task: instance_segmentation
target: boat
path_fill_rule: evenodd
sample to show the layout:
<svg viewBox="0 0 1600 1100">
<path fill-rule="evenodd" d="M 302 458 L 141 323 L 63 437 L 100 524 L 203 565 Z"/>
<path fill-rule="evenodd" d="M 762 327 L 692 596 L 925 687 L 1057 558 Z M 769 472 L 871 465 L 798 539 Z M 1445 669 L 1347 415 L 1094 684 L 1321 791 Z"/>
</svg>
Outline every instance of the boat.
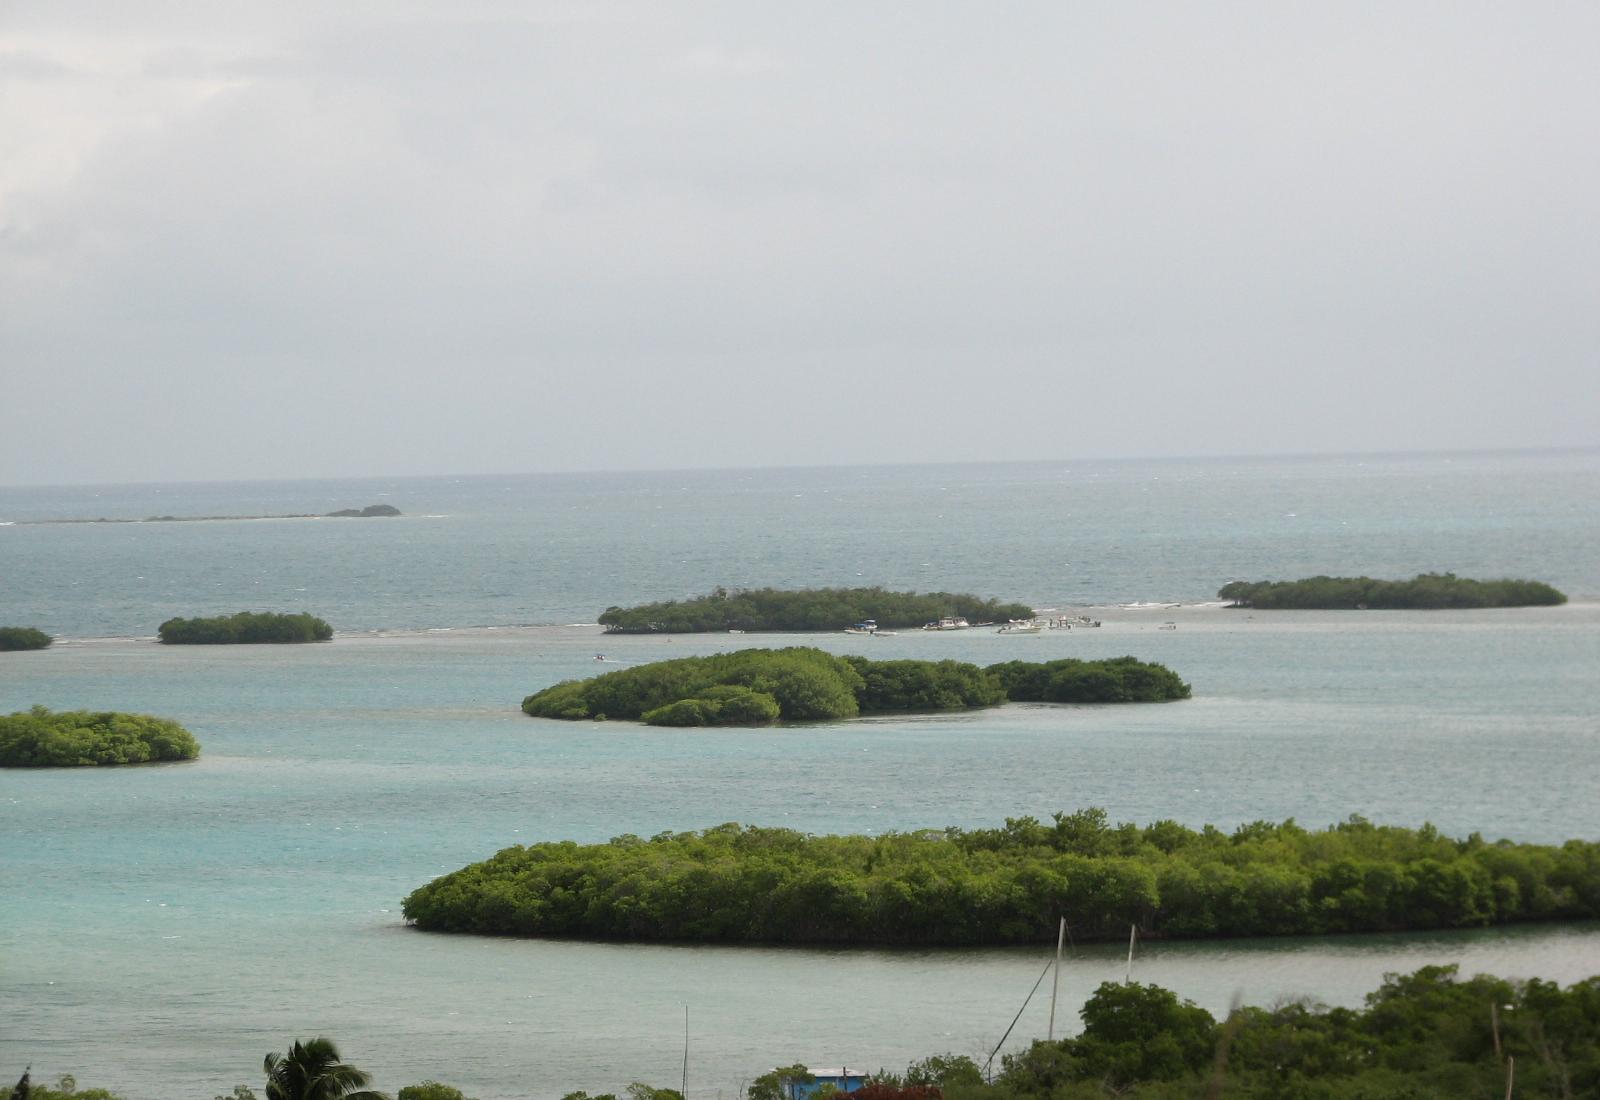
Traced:
<svg viewBox="0 0 1600 1100">
<path fill-rule="evenodd" d="M 855 635 L 869 635 L 874 634 L 879 630 L 875 620 L 871 619 L 867 619 L 846 628 L 845 633 Z"/>
<path fill-rule="evenodd" d="M 1013 620 L 998 628 L 996 633 L 1003 634 L 1039 634 L 1043 628 L 1037 620 Z"/>
<path fill-rule="evenodd" d="M 1060 615 L 1048 620 L 1051 629 L 1063 629 L 1070 630 L 1075 627 L 1086 628 L 1101 627 L 1101 621 L 1082 615 L 1070 617 L 1065 615 Z"/>
<path fill-rule="evenodd" d="M 872 632 L 871 636 L 876 637 L 894 637 L 898 636 L 898 632 L 894 631 L 876 630 Z"/>
<path fill-rule="evenodd" d="M 936 621 L 925 624 L 922 629 L 929 631 L 939 631 L 968 629 L 970 625 L 964 617 L 954 616 L 956 617 L 944 617 Z"/>
<path fill-rule="evenodd" d="M 1176 630 L 1177 626 L 1176 622 L 1170 621 L 1162 623 L 1159 629 L 1164 630 Z"/>
</svg>

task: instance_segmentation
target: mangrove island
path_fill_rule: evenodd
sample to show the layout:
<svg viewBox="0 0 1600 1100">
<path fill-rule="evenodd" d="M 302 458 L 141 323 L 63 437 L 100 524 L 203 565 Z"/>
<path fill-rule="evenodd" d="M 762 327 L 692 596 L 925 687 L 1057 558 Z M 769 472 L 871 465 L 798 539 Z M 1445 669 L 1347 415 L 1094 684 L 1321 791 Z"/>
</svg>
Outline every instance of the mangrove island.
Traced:
<svg viewBox="0 0 1600 1100">
<path fill-rule="evenodd" d="M 876 714 L 994 706 L 1010 701 L 1081 703 L 1161 702 L 1189 698 L 1190 686 L 1164 666 L 1127 657 L 1098 660 L 1066 659 L 1040 663 L 1012 661 L 985 667 L 949 660 L 873 660 L 857 656 L 836 656 L 811 646 L 777 649 L 747 649 L 725 654 L 680 658 L 614 671 L 587 680 L 562 682 L 524 698 L 521 709 L 530 716 L 569 720 L 609 718 L 635 720 L 658 726 L 757 726 L 779 721 L 824 721 Z"/>
<path fill-rule="evenodd" d="M 1458 577 L 1452 573 L 1423 573 L 1409 580 L 1384 580 L 1365 577 L 1342 577 L 1318 576 L 1292 581 L 1232 581 L 1218 590 L 1217 597 L 1231 602 L 1229 606 L 1259 609 L 1418 609 L 1455 609 L 1561 605 L 1567 601 L 1566 595 L 1545 582 L 1513 579 L 1479 580 Z"/>
<path fill-rule="evenodd" d="M 387 504 L 377 504 L 359 508 L 347 508 L 325 513 L 307 513 L 181 516 L 168 514 L 148 516 L 143 519 L 98 517 L 92 518 L 66 518 L 23 520 L 15 521 L 20 525 L 113 524 L 140 523 L 170 523 L 294 519 L 393 517 L 403 515 L 398 508 Z"/>
<path fill-rule="evenodd" d="M 176 722 L 147 715 L 116 712 L 55 712 L 37 705 L 29 710 L 0 716 L 0 767 L 54 767 L 120 765 L 186 760 L 197 757 L 201 748 L 190 732 Z"/>
<path fill-rule="evenodd" d="M 333 629 L 326 621 L 306 613 L 241 612 L 232 615 L 207 618 L 174 618 L 162 623 L 158 629 L 159 641 L 166 644 L 284 644 L 326 641 L 332 639 Z"/>
<path fill-rule="evenodd" d="M 1600 843 L 1572 839 L 1559 847 L 1443 837 L 1433 828 L 1378 827 L 1358 816 L 1319 832 L 1260 820 L 1227 833 L 1209 825 L 1198 832 L 1169 819 L 1146 826 L 1110 824 L 1103 810 L 1088 809 L 1042 821 L 1025 816 L 993 829 L 948 829 L 866 836 L 823 836 L 734 824 L 643 839 L 628 834 L 600 844 L 553 842 L 511 847 L 414 890 L 402 903 L 405 918 L 423 930 L 600 939 L 948 946 L 1054 943 L 1063 916 L 1077 939 L 1126 938 L 1132 925 L 1147 937 L 1189 938 L 1421 930 L 1600 916 Z"/>
<path fill-rule="evenodd" d="M 50 635 L 34 628 L 9 626 L 11 627 L 0 627 L 0 652 L 37 650 L 49 647 L 53 641 Z"/>
<path fill-rule="evenodd" d="M 1033 608 L 1019 603 L 1004 603 L 968 594 L 893 592 L 878 587 L 783 590 L 769 588 L 728 590 L 720 587 L 702 598 L 652 603 L 629 608 L 608 607 L 597 620 L 610 633 L 637 634 L 739 631 L 778 632 L 814 632 L 838 630 L 871 619 L 882 629 L 918 626 L 947 617 L 961 617 L 974 623 L 1033 618 Z"/>
</svg>

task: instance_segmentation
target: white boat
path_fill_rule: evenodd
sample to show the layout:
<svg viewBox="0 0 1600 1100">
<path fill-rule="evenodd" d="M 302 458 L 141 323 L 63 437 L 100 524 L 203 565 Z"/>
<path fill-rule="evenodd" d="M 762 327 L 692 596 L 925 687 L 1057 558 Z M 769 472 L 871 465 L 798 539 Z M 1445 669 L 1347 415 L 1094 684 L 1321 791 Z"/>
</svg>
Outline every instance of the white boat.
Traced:
<svg viewBox="0 0 1600 1100">
<path fill-rule="evenodd" d="M 855 635 L 871 635 L 877 633 L 878 627 L 875 620 L 871 619 L 867 619 L 846 628 L 845 633 Z"/>
<path fill-rule="evenodd" d="M 996 632 L 1000 634 L 1039 634 L 1043 628 L 1042 624 L 1035 620 L 1013 620 L 998 628 Z"/>
<path fill-rule="evenodd" d="M 945 617 L 934 622 L 930 622 L 924 625 L 923 629 L 930 631 L 939 631 L 968 629 L 970 625 L 964 617 Z"/>
</svg>

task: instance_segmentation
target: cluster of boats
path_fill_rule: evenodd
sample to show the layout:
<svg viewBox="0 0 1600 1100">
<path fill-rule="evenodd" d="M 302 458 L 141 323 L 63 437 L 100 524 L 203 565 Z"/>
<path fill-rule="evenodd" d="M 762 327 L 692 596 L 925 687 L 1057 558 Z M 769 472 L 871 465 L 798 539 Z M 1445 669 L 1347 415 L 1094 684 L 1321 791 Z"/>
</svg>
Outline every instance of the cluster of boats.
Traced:
<svg viewBox="0 0 1600 1100">
<path fill-rule="evenodd" d="M 1044 618 L 1036 618 L 1028 620 L 1013 620 L 998 628 L 997 633 L 1008 634 L 1036 634 L 1046 629 L 1096 628 L 1101 626 L 1101 621 L 1084 616 L 1063 616 Z"/>
<path fill-rule="evenodd" d="M 996 632 L 1002 634 L 1037 634 L 1047 629 L 1093 628 L 1101 626 L 1101 621 L 1080 615 L 1071 617 L 1064 615 L 1046 618 L 1036 618 L 1025 620 L 1012 620 L 998 627 Z M 973 625 L 961 616 L 948 616 L 925 624 L 922 629 L 926 631 L 949 631 L 970 629 Z M 874 619 L 866 619 L 845 629 L 846 635 L 895 636 L 895 631 L 881 630 Z M 988 626 L 993 624 L 981 623 L 977 626 Z"/>
</svg>

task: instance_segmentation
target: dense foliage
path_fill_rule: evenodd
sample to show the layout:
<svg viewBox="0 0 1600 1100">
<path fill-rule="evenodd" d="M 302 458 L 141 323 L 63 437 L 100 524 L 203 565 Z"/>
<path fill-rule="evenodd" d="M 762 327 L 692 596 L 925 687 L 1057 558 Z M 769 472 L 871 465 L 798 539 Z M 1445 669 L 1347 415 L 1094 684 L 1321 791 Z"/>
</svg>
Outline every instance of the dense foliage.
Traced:
<svg viewBox="0 0 1600 1100">
<path fill-rule="evenodd" d="M 864 714 L 935 710 L 996 705 L 1008 700 L 1064 702 L 1152 702 L 1188 698 L 1190 687 L 1168 668 L 1127 657 L 1095 661 L 1069 659 L 1038 664 L 1015 661 L 984 668 L 964 662 L 913 660 L 876 661 L 857 656 L 835 656 L 809 646 L 778 649 L 746 649 L 726 654 L 680 658 L 614 671 L 584 681 L 565 681 L 524 698 L 522 709 L 531 716 L 571 720 L 594 718 L 636 719 L 662 726 L 761 725 L 775 721 L 836 720 Z"/>
<path fill-rule="evenodd" d="M 174 618 L 162 623 L 158 632 L 160 641 L 166 644 L 304 643 L 330 640 L 334 631 L 328 623 L 307 613 L 296 614 L 242 611 L 232 615 L 207 618 Z"/>
<path fill-rule="evenodd" d="M 50 646 L 53 640 L 48 634 L 33 628 L 19 627 L 0 627 L 0 652 L 7 651 L 38 650 Z"/>
<path fill-rule="evenodd" d="M 1566 603 L 1566 595 L 1544 582 L 1510 579 L 1482 581 L 1458 577 L 1451 573 L 1426 573 L 1409 580 L 1379 580 L 1367 577 L 1339 577 L 1319 576 L 1293 581 L 1233 581 L 1219 589 L 1218 596 L 1238 606 L 1265 609 L 1449 609 L 1556 605 Z"/>
<path fill-rule="evenodd" d="M 1460 981 L 1455 966 L 1429 966 L 1409 975 L 1389 974 L 1361 1009 L 1329 1008 L 1302 1001 L 1237 1009 L 1225 1022 L 1165 989 L 1138 983 L 1102 983 L 1082 1009 L 1083 1028 L 1079 1036 L 1055 1042 L 1036 1041 L 1024 1052 L 1003 1057 L 999 1074 L 987 1085 L 976 1062 L 963 1055 L 942 1055 L 913 1064 L 904 1075 L 881 1071 L 849 1100 L 914 1100 L 932 1086 L 947 1100 L 1193 1100 L 1463 1100 L 1506 1096 L 1508 1080 L 1522 1100 L 1600 1100 L 1600 978 L 1590 978 L 1567 987 L 1538 979 L 1516 982 L 1483 975 Z"/>
<path fill-rule="evenodd" d="M 989 666 L 988 673 L 994 677 L 1009 700 L 1016 701 L 1094 703 L 1165 701 L 1189 698 L 1190 689 L 1174 672 L 1162 665 L 1125 657 L 1098 660 L 1064 659 L 1040 663 L 1013 661 Z"/>
<path fill-rule="evenodd" d="M 45 767 L 129 764 L 192 759 L 199 754 L 199 745 L 192 735 L 176 722 L 151 716 L 116 712 L 55 712 L 37 705 L 31 710 L 0 716 L 0 767 Z"/>
<path fill-rule="evenodd" d="M 370 1074 L 344 1061 L 334 1042 L 325 1036 L 303 1041 L 295 1040 L 286 1054 L 268 1053 L 263 1060 L 263 1071 L 266 1075 L 265 1100 L 390 1100 L 385 1094 L 365 1088 L 371 1081 Z"/>
<path fill-rule="evenodd" d="M 1575 840 L 1558 847 L 1444 838 L 1433 829 L 1380 828 L 1358 818 L 1316 833 L 1290 822 L 1249 824 L 1228 834 L 1209 826 L 1197 832 L 1171 821 L 1113 827 L 1102 810 L 1089 809 L 1051 820 L 1009 819 L 1001 829 L 928 831 L 877 836 L 823 836 L 729 824 L 699 832 L 665 833 L 648 840 L 629 835 L 598 845 L 552 842 L 512 847 L 416 889 L 403 903 L 406 918 L 424 929 L 480 933 L 631 939 L 939 945 L 1052 943 L 1062 915 L 1079 939 L 1125 936 L 1131 923 L 1149 937 L 1253 936 L 1446 928 L 1516 921 L 1600 916 L 1600 844 Z"/>
<path fill-rule="evenodd" d="M 883 629 L 919 626 L 946 616 L 961 616 L 975 623 L 1032 618 L 1033 608 L 1017 603 L 1004 603 L 968 594 L 895 592 L 876 587 L 781 590 L 770 588 L 729 591 L 719 587 L 707 596 L 689 600 L 652 603 L 631 608 L 609 607 L 598 618 L 608 632 L 636 634 L 740 631 L 836 631 L 871 618 Z"/>
</svg>

